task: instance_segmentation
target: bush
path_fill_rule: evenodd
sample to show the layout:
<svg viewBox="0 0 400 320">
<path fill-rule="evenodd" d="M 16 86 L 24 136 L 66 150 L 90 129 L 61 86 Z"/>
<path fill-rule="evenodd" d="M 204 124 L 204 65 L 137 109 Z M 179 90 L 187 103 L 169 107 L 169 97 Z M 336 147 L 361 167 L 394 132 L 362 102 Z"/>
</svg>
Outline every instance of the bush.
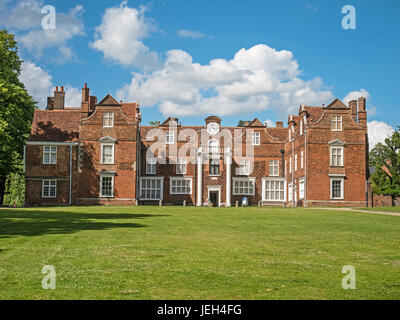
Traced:
<svg viewBox="0 0 400 320">
<path fill-rule="evenodd" d="M 25 200 L 25 182 L 24 175 L 17 173 L 12 173 L 8 175 L 6 182 L 6 189 L 3 204 L 13 207 L 23 207 Z"/>
</svg>

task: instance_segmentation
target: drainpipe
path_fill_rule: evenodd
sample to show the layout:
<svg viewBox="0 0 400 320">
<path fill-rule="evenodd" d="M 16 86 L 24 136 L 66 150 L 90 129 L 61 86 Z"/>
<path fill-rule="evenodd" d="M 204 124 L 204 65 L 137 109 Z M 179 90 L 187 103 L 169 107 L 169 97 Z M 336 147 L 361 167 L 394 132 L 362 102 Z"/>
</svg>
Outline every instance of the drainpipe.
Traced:
<svg viewBox="0 0 400 320">
<path fill-rule="evenodd" d="M 72 201 L 72 149 L 73 151 L 72 146 L 72 144 L 70 144 L 70 173 L 69 190 L 69 205 L 71 205 Z"/>
<path fill-rule="evenodd" d="M 292 130 L 292 156 L 291 154 L 292 160 L 292 169 L 291 167 L 292 175 L 292 207 L 295 207 L 294 194 L 294 166 L 295 168 L 294 159 L 294 139 L 293 134 L 294 136 L 294 130 Z"/>
<path fill-rule="evenodd" d="M 305 131 L 304 129 L 305 137 L 305 152 L 304 159 L 305 169 L 304 194 L 304 206 L 307 207 L 307 185 L 308 187 L 307 178 L 307 150 L 308 152 L 307 143 L 307 128 L 305 125 Z"/>
</svg>

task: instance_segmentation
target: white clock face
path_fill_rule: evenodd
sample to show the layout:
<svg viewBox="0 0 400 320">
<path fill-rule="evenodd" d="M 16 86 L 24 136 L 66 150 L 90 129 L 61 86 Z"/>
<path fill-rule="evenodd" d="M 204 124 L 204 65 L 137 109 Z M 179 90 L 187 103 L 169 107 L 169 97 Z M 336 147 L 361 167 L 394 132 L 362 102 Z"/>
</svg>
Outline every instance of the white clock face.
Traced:
<svg viewBox="0 0 400 320">
<path fill-rule="evenodd" d="M 207 129 L 208 133 L 211 134 L 217 134 L 219 131 L 219 127 L 218 123 L 212 122 L 208 124 Z"/>
</svg>

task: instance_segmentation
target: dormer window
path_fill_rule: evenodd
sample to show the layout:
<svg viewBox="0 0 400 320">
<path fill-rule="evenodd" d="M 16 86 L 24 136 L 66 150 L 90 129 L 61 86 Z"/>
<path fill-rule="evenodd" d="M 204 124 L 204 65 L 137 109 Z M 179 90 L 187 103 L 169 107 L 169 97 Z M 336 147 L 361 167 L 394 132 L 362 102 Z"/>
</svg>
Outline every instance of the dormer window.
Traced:
<svg viewBox="0 0 400 320">
<path fill-rule="evenodd" d="M 334 115 L 333 117 L 332 115 L 331 126 L 331 130 L 334 131 L 342 131 L 343 129 L 342 120 L 342 116 L 338 116 Z"/>
<path fill-rule="evenodd" d="M 167 131 L 166 134 L 166 144 L 173 144 L 174 142 L 174 132 L 172 131 Z"/>
<path fill-rule="evenodd" d="M 112 112 L 104 112 L 103 115 L 103 127 L 107 127 L 109 128 L 114 126 L 114 113 Z"/>
</svg>

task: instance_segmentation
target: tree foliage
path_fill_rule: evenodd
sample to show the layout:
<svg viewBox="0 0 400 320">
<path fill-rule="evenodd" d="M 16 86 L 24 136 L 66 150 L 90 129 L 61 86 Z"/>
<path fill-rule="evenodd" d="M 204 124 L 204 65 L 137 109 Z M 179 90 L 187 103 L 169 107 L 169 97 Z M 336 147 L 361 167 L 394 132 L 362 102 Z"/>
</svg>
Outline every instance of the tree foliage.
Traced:
<svg viewBox="0 0 400 320">
<path fill-rule="evenodd" d="M 374 193 L 391 196 L 393 198 L 400 195 L 400 125 L 397 130 L 392 135 L 392 136 L 386 139 L 384 144 L 378 143 L 370 153 L 370 164 L 375 167 L 375 172 L 371 175 L 372 185 Z"/>
<path fill-rule="evenodd" d="M 4 194 L 5 182 L 6 176 L 12 172 L 16 172 L 20 171 L 23 154 L 23 149 L 25 142 L 29 137 L 35 106 L 35 102 L 32 97 L 28 94 L 23 84 L 19 80 L 22 60 L 18 57 L 18 50 L 14 35 L 9 33 L 5 30 L 0 30 L 0 205 Z"/>
</svg>

